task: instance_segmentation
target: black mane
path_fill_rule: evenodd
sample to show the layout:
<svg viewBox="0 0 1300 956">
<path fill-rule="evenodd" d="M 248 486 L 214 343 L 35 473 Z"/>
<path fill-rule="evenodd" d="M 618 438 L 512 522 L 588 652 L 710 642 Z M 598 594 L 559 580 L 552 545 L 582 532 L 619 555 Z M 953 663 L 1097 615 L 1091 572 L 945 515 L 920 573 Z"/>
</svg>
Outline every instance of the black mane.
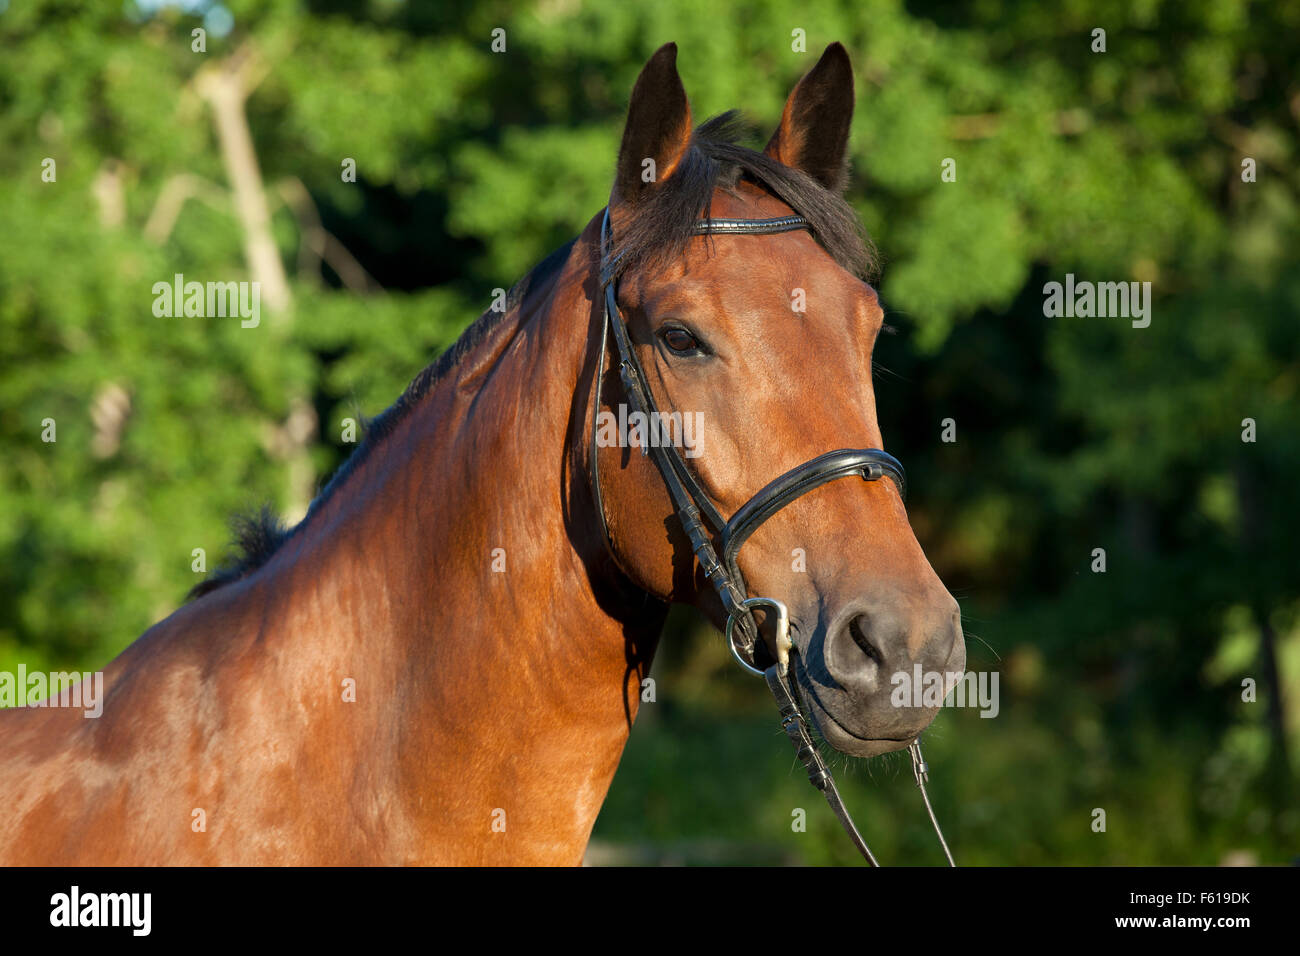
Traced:
<svg viewBox="0 0 1300 956">
<path fill-rule="evenodd" d="M 614 238 L 613 255 L 618 257 L 617 273 L 636 265 L 651 266 L 684 253 L 693 237 L 694 222 L 706 215 L 715 190 L 732 191 L 742 179 L 764 187 L 809 221 L 813 236 L 842 268 L 865 281 L 873 277 L 878 265 L 875 247 L 865 235 L 859 216 L 845 200 L 802 171 L 788 167 L 765 154 L 736 144 L 745 129 L 736 110 L 730 111 L 705 122 L 694 131 L 690 147 L 671 175 L 671 187 L 654 190 L 636 205 L 636 215 L 630 224 L 621 226 Z"/>
<path fill-rule="evenodd" d="M 230 556 L 222 565 L 188 592 L 187 598 L 193 599 L 246 576 L 264 565 L 289 538 L 303 528 L 311 519 L 433 387 L 470 352 L 476 348 L 506 315 L 515 309 L 533 287 L 549 278 L 563 266 L 575 241 L 571 240 L 548 256 L 508 291 L 504 311 L 488 310 L 472 323 L 450 347 L 415 377 L 394 404 L 374 418 L 363 423 L 365 433 L 362 441 L 313 500 L 302 520 L 290 529 L 268 504 L 253 513 L 236 515 L 231 522 L 233 543 Z"/>
</svg>

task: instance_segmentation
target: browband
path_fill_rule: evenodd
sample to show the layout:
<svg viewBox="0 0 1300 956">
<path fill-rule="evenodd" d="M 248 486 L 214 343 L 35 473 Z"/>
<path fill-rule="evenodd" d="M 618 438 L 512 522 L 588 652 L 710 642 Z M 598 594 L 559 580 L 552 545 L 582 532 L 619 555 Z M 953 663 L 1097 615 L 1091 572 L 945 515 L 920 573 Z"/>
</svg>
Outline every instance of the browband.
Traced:
<svg viewBox="0 0 1300 956">
<path fill-rule="evenodd" d="M 697 236 L 721 234 L 744 234 L 767 235 L 799 230 L 811 230 L 811 224 L 803 217 L 794 215 L 762 219 L 705 218 L 696 221 L 691 230 Z M 605 249 L 602 241 L 601 285 L 606 286 L 617 277 L 624 254 Z M 602 239 L 609 234 L 609 213 L 607 207 L 602 228 Z"/>
</svg>

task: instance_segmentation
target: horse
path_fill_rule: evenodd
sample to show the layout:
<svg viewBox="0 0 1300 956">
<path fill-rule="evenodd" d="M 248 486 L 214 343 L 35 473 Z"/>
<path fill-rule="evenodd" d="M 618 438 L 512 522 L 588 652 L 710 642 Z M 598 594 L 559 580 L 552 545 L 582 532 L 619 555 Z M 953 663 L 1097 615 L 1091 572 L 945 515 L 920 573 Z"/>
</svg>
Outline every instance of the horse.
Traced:
<svg viewBox="0 0 1300 956">
<path fill-rule="evenodd" d="M 924 555 L 903 508 L 901 467 L 883 451 L 871 379 L 872 351 L 884 314 L 871 284 L 875 252 L 843 195 L 855 82 L 846 50 L 833 43 L 790 93 L 777 128 L 762 152 L 739 145 L 734 113 L 695 126 L 670 43 L 646 62 L 632 91 L 607 208 L 510 290 L 504 311 L 487 311 L 372 424 L 358 448 L 291 530 L 266 512 L 241 526 L 242 556 L 196 587 L 189 602 L 145 632 L 105 668 L 101 716 L 89 720 L 78 709 L 27 707 L 0 711 L 0 863 L 85 865 L 580 864 L 632 726 L 670 604 L 692 604 L 720 627 L 745 666 L 786 675 L 824 741 L 842 753 L 866 757 L 910 746 L 939 707 L 891 703 L 891 673 L 962 671 L 966 658 L 958 608 Z M 629 407 L 666 411 L 658 429 L 621 428 Z M 649 437 L 682 438 L 674 414 L 699 424 L 692 449 Z M 744 512 L 743 550 L 715 523 Z"/>
</svg>

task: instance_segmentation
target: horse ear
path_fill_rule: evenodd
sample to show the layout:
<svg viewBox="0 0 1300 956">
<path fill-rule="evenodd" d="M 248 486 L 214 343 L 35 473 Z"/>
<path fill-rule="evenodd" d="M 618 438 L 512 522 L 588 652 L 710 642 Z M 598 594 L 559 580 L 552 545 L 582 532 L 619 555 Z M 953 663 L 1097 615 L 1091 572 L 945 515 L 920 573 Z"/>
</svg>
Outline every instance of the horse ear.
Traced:
<svg viewBox="0 0 1300 956">
<path fill-rule="evenodd" d="M 765 149 L 767 155 L 790 167 L 802 170 L 832 191 L 841 192 L 847 183 L 847 152 L 854 102 L 854 82 L 851 64 L 845 47 L 837 42 L 829 45 L 816 65 L 798 83 L 788 98 L 780 124 Z"/>
<path fill-rule="evenodd" d="M 686 153 L 691 138 L 691 114 L 684 87 L 676 69 L 677 44 L 668 43 L 658 49 L 645 65 L 633 89 L 618 159 L 612 202 L 635 202 L 658 184 L 671 176 Z"/>
</svg>

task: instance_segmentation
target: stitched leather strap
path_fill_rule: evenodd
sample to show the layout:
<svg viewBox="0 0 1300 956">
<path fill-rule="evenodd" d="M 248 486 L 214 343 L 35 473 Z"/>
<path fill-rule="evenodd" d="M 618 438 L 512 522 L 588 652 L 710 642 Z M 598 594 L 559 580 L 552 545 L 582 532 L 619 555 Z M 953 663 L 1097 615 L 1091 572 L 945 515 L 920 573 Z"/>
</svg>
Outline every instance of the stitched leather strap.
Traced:
<svg viewBox="0 0 1300 956">
<path fill-rule="evenodd" d="M 767 219 L 700 219 L 693 224 L 692 231 L 694 235 L 732 234 L 744 234 L 767 235 L 799 230 L 812 229 L 807 220 L 799 216 L 786 216 Z M 624 257 L 622 252 L 605 248 L 604 237 L 609 234 L 608 217 L 610 212 L 606 209 L 602 230 L 602 264 L 600 274 L 601 286 L 607 286 L 617 278 Z"/>
<path fill-rule="evenodd" d="M 841 825 L 859 851 L 872 867 L 879 867 L 878 862 L 854 824 L 844 804 L 832 777 L 813 742 L 788 682 L 789 677 L 780 675 L 778 666 L 774 665 L 763 674 L 779 708 L 783 726 L 814 787 L 821 791 Z"/>
<path fill-rule="evenodd" d="M 820 486 L 836 479 L 858 475 L 870 482 L 887 476 L 896 484 L 901 497 L 906 498 L 906 480 L 902 464 L 881 449 L 841 449 L 823 454 L 783 474 L 762 488 L 734 514 L 723 530 L 722 539 L 723 563 L 743 591 L 743 576 L 738 565 L 738 555 L 741 547 L 759 526 L 795 500 Z"/>
<path fill-rule="evenodd" d="M 698 220 L 692 228 L 696 235 L 717 234 L 744 234 L 765 235 L 810 228 L 807 220 L 799 216 L 787 216 L 767 219 L 732 219 L 722 218 Z"/>
</svg>

